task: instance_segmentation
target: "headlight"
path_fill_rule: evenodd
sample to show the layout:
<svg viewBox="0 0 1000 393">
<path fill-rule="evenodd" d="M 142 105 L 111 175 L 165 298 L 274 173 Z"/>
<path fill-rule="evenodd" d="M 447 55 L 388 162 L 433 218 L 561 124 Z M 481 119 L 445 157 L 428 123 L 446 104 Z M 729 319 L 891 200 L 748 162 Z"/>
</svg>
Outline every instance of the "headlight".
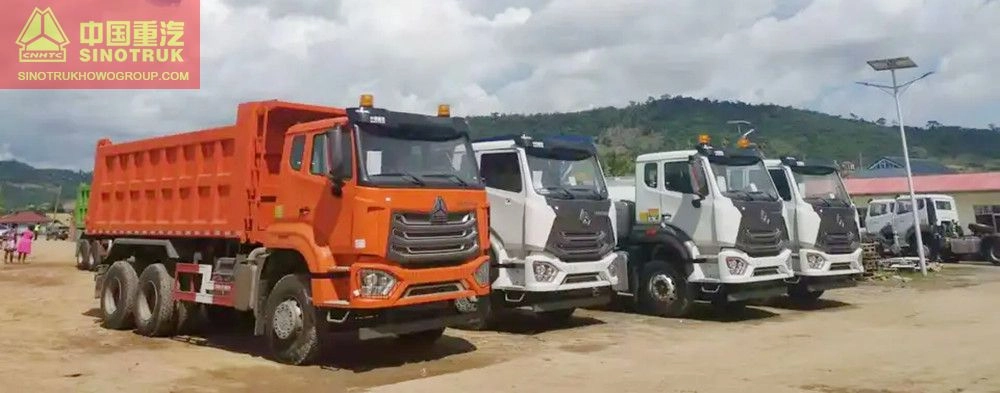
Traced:
<svg viewBox="0 0 1000 393">
<path fill-rule="evenodd" d="M 480 286 L 486 286 L 490 284 L 489 277 L 491 260 L 488 259 L 480 265 L 475 272 L 474 276 L 476 283 Z"/>
<path fill-rule="evenodd" d="M 359 295 L 363 297 L 381 298 L 388 297 L 396 285 L 397 280 L 393 275 L 385 271 L 370 269 L 362 269 L 359 271 L 360 287 Z"/>
<path fill-rule="evenodd" d="M 744 260 L 742 258 L 730 256 L 731 257 L 726 257 L 726 264 L 729 271 L 730 275 L 742 275 L 747 271 L 748 263 Z"/>
<path fill-rule="evenodd" d="M 608 265 L 607 271 L 609 275 L 609 276 L 613 277 L 617 276 L 617 268 L 616 264 L 618 263 L 618 258 L 620 258 L 621 257 L 616 257 L 616 258 L 612 263 Z"/>
<path fill-rule="evenodd" d="M 819 254 L 809 253 L 806 258 L 809 268 L 817 270 L 820 270 L 824 268 L 826 260 L 823 256 Z"/>
<path fill-rule="evenodd" d="M 533 264 L 533 271 L 535 278 L 536 282 L 550 282 L 554 280 L 558 273 L 558 269 L 553 265 L 547 262 L 541 261 L 534 261 Z"/>
</svg>

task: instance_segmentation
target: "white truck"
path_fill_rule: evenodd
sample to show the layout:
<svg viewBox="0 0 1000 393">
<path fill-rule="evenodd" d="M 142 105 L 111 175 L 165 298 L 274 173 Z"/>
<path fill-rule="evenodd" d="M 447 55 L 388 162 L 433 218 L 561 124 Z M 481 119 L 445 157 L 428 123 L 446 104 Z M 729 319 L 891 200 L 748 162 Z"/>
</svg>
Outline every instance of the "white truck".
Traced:
<svg viewBox="0 0 1000 393">
<path fill-rule="evenodd" d="M 962 259 L 981 259 L 1000 266 L 1000 234 L 995 224 L 981 223 L 970 223 L 968 227 L 971 233 L 967 235 L 960 224 L 955 199 L 949 195 L 937 194 L 917 194 L 917 210 L 925 253 L 929 258 L 952 262 Z M 869 201 L 865 217 L 865 225 L 868 238 L 880 243 L 885 254 L 911 256 L 916 255 L 915 243 L 915 226 L 913 225 L 912 204 L 909 197 L 904 195 L 893 199 L 873 199 Z"/>
<path fill-rule="evenodd" d="M 796 276 L 795 282 L 789 284 L 787 293 L 790 298 L 800 302 L 811 302 L 817 300 L 826 290 L 855 286 L 856 281 L 864 272 L 862 257 L 860 228 L 857 211 L 844 185 L 836 165 L 832 162 L 824 162 L 815 160 L 805 161 L 790 157 L 779 159 L 766 159 L 765 164 L 784 203 L 784 214 L 790 235 L 793 265 Z"/>
<path fill-rule="evenodd" d="M 616 290 L 619 294 L 632 297 L 640 313 L 663 316 L 685 316 L 694 301 L 709 301 L 725 309 L 739 309 L 747 300 L 767 298 L 786 294 L 787 279 L 794 279 L 788 233 L 783 216 L 782 202 L 758 152 L 753 149 L 722 150 L 711 147 L 707 136 L 702 136 L 696 150 L 662 152 L 639 155 L 636 160 L 635 178 L 630 186 L 616 186 L 611 190 L 619 212 L 619 248 L 628 252 L 627 268 L 620 272 Z"/>
<path fill-rule="evenodd" d="M 529 310 L 557 322 L 567 320 L 577 308 L 607 304 L 612 299 L 612 285 L 617 283 L 615 266 L 624 264 L 625 253 L 616 252 L 615 211 L 609 198 L 596 148 L 590 139 L 565 136 L 556 136 L 538 139 L 525 135 L 514 135 L 489 138 L 473 142 L 473 147 L 486 188 L 490 207 L 491 279 L 492 287 L 491 297 L 477 303 L 486 309 L 486 321 L 478 328 L 485 328 L 500 308 Z"/>
</svg>

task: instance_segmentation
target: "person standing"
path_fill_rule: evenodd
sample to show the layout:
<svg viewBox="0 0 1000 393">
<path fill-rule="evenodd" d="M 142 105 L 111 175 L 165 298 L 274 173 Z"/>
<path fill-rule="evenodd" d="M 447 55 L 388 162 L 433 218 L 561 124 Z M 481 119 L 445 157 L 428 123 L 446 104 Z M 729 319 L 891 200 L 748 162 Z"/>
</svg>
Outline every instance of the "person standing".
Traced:
<svg viewBox="0 0 1000 393">
<path fill-rule="evenodd" d="M 22 234 L 17 243 L 16 252 L 17 250 L 17 263 L 27 263 L 27 258 L 30 254 L 32 249 L 32 242 L 34 238 L 34 233 L 29 225 Z"/>
<path fill-rule="evenodd" d="M 5 264 L 14 263 L 16 251 L 17 227 L 15 226 L 9 229 L 0 239 L 0 248 L 4 253 L 3 259 Z"/>
</svg>

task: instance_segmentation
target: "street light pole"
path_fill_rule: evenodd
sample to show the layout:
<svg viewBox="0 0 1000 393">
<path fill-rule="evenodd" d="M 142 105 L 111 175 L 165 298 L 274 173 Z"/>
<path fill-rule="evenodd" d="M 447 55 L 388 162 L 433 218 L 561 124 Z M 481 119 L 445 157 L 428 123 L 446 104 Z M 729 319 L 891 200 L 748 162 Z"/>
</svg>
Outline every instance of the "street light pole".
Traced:
<svg viewBox="0 0 1000 393">
<path fill-rule="evenodd" d="M 926 73 L 921 76 L 901 85 L 897 83 L 896 69 L 915 68 L 916 64 L 908 57 L 899 58 L 873 60 L 866 62 L 876 71 L 890 70 L 892 81 L 892 86 L 886 86 L 863 82 L 857 82 L 862 85 L 879 88 L 887 92 L 891 91 L 894 99 L 899 130 L 901 138 L 905 169 L 911 205 L 917 251 L 922 275 L 927 275 L 926 262 L 920 225 L 918 208 L 909 156 L 905 128 L 899 98 L 901 91 L 915 82 L 932 74 L 933 72 Z"/>
</svg>

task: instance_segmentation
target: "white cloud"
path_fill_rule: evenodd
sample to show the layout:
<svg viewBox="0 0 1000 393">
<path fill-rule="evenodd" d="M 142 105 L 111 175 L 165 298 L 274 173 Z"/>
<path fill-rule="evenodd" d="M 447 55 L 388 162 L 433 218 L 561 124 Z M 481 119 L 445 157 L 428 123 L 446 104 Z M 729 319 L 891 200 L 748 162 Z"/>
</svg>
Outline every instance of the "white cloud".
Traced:
<svg viewBox="0 0 1000 393">
<path fill-rule="evenodd" d="M 95 141 L 105 135 L 117 140 L 215 126 L 233 121 L 237 102 L 275 98 L 341 106 L 355 105 L 359 93 L 374 93 L 377 105 L 431 114 L 438 103 L 448 102 L 458 115 L 498 112 L 546 112 L 584 109 L 664 94 L 698 96 L 798 106 L 838 114 L 855 113 L 866 118 L 893 117 L 892 101 L 882 93 L 852 84 L 857 80 L 886 81 L 888 76 L 867 69 L 866 58 L 911 55 L 925 69 L 938 73 L 912 87 L 903 98 L 907 123 L 920 125 L 932 119 L 943 123 L 982 127 L 991 122 L 1000 123 L 994 109 L 1000 105 L 1000 74 L 992 69 L 1000 60 L 1000 2 L 980 0 L 955 1 L 761 0 L 701 1 L 697 0 L 547 1 L 511 0 L 381 0 L 202 0 L 202 90 L 196 91 L 8 91 L 0 93 L 0 141 L 26 161 L 70 167 L 89 167 Z M 40 138 L 60 143 L 38 143 Z M 902 77 L 920 75 L 907 71 Z"/>
</svg>

